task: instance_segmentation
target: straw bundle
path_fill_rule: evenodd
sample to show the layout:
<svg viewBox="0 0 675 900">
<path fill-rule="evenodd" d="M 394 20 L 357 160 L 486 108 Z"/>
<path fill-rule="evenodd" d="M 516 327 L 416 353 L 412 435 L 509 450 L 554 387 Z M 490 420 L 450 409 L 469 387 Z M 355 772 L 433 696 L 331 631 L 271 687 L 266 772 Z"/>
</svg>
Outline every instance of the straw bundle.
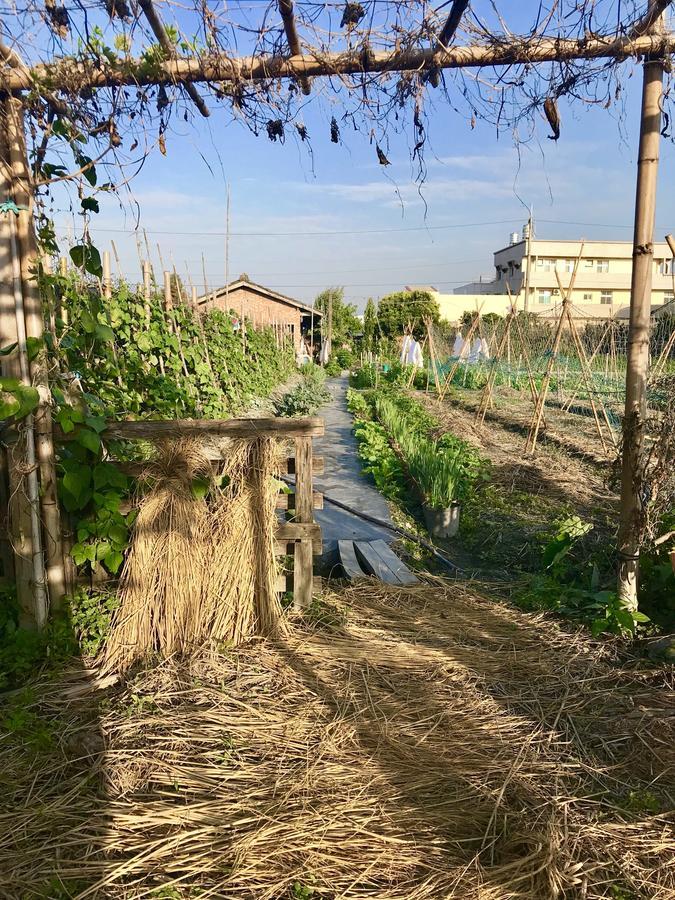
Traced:
<svg viewBox="0 0 675 900">
<path fill-rule="evenodd" d="M 210 461 L 197 441 L 184 439 L 163 443 L 142 479 L 152 487 L 142 498 L 120 584 L 120 605 L 113 620 L 103 656 L 103 671 L 125 671 L 138 660 L 157 652 L 164 656 L 189 652 L 210 640 L 239 643 L 253 633 L 270 634 L 282 630 L 281 609 L 276 592 L 277 571 L 274 550 L 276 488 L 273 476 L 278 466 L 278 452 L 273 440 L 262 438 L 251 441 L 230 441 L 219 474 L 225 487 L 217 487 Z M 195 484 L 202 488 L 196 496 Z"/>
</svg>

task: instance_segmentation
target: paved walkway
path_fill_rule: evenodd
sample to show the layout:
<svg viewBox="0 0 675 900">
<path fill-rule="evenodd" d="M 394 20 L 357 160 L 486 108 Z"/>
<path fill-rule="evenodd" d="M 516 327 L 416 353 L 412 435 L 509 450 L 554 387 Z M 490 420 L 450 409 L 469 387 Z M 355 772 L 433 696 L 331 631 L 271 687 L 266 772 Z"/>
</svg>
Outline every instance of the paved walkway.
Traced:
<svg viewBox="0 0 675 900">
<path fill-rule="evenodd" d="M 325 436 L 314 440 L 314 454 L 325 459 L 325 475 L 314 477 L 315 489 L 369 515 L 390 523 L 391 519 L 387 503 L 383 497 L 361 472 L 361 465 L 357 453 L 357 443 L 352 431 L 352 417 L 346 405 L 347 376 L 328 380 L 327 385 L 334 398 L 332 402 L 319 411 L 318 415 L 325 419 Z M 366 540 L 384 539 L 391 544 L 395 537 L 391 531 L 367 522 L 332 505 L 326 501 L 322 510 L 316 512 L 316 517 L 322 528 L 323 541 L 329 551 L 335 546 L 338 539 Z"/>
</svg>

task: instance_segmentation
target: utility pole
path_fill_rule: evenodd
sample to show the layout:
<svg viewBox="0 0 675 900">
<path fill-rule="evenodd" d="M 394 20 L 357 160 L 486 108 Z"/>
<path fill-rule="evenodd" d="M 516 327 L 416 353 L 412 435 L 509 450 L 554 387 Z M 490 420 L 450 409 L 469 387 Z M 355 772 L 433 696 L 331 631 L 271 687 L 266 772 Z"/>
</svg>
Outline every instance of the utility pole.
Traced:
<svg viewBox="0 0 675 900">
<path fill-rule="evenodd" d="M 647 412 L 647 392 L 654 234 L 664 69 L 662 59 L 646 57 L 643 66 L 643 82 L 636 190 L 630 312 L 627 355 L 626 390 L 623 435 L 620 520 L 618 536 L 618 552 L 619 558 L 617 592 L 620 600 L 628 609 L 637 610 L 640 543 L 640 522 L 643 502 L 641 478 L 641 469 L 644 458 L 645 423 Z M 662 28 L 663 21 L 661 16 L 655 26 L 656 31 Z M 649 0 L 651 9 L 658 0 Z"/>
<path fill-rule="evenodd" d="M 327 334 L 326 338 L 328 354 L 328 359 L 332 354 L 332 329 L 333 321 L 332 323 L 333 309 L 333 300 L 332 291 L 329 290 L 327 308 Z"/>
<path fill-rule="evenodd" d="M 531 206 L 527 225 L 526 238 L 526 253 L 525 258 L 526 262 L 525 283 L 524 292 L 525 290 L 524 303 L 524 311 L 528 313 L 529 309 L 530 273 L 531 263 L 530 250 L 531 252 L 531 240 L 533 224 L 532 210 Z"/>
</svg>

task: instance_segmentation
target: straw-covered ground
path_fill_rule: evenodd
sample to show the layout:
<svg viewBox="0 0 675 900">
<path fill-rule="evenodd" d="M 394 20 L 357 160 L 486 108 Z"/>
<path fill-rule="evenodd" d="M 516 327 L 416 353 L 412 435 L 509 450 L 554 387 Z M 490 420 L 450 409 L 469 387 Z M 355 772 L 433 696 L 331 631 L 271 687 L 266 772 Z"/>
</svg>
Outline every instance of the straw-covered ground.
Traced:
<svg viewBox="0 0 675 900">
<path fill-rule="evenodd" d="M 672 826 L 675 731 L 668 673 L 618 659 L 611 644 L 593 644 L 585 635 L 482 598 L 476 586 L 431 583 L 397 591 L 371 582 L 331 596 L 285 637 L 199 655 L 188 661 L 168 660 L 103 690 L 88 690 L 85 672 L 35 685 L 5 702 L 0 731 L 0 895 L 4 898 L 276 898 L 458 898 L 462 900 L 674 898 L 675 894 L 675 842 Z"/>
</svg>

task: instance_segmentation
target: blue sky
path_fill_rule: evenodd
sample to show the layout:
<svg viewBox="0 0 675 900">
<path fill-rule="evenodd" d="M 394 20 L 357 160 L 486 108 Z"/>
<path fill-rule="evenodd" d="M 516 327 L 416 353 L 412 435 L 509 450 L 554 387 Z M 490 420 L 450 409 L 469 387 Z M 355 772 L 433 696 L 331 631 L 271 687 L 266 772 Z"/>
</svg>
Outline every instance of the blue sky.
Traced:
<svg viewBox="0 0 675 900">
<path fill-rule="evenodd" d="M 381 167 L 368 137 L 343 125 L 340 145 L 329 142 L 330 115 L 340 116 L 339 98 L 315 81 L 314 100 L 304 112 L 312 151 L 290 134 L 284 144 L 270 142 L 265 133 L 257 137 L 214 105 L 211 119 L 177 124 L 167 135 L 167 156 L 155 150 L 123 196 L 123 209 L 112 196 L 100 196 L 101 215 L 92 217 L 91 235 L 102 250 L 115 241 L 124 274 L 132 281 L 139 278 L 134 201 L 141 209 L 140 226 L 146 228 L 155 266 L 159 268 L 157 241 L 165 262 L 202 289 L 201 254 L 205 256 L 209 286 L 225 281 L 226 182 L 231 192 L 230 278 L 246 271 L 252 279 L 308 302 L 326 285 L 344 285 L 346 297 L 362 309 L 368 296 L 378 297 L 409 284 L 431 284 L 448 293 L 460 283 L 492 274 L 492 252 L 507 243 L 510 232 L 521 228 L 532 204 L 538 237 L 630 239 L 633 213 L 640 69 L 630 61 L 623 66 L 628 79 L 620 121 L 615 110 L 562 103 L 562 136 L 557 143 L 547 139 L 547 123 L 536 114 L 536 137 L 516 151 L 512 137 L 479 122 L 474 129 L 437 96 L 429 116 L 426 181 L 419 196 L 407 137 L 390 134 L 383 144 L 392 166 Z M 673 146 L 663 140 L 657 237 L 675 226 L 669 219 L 675 196 L 672 174 Z M 57 216 L 60 234 L 67 238 L 68 214 L 63 205 Z"/>
</svg>

